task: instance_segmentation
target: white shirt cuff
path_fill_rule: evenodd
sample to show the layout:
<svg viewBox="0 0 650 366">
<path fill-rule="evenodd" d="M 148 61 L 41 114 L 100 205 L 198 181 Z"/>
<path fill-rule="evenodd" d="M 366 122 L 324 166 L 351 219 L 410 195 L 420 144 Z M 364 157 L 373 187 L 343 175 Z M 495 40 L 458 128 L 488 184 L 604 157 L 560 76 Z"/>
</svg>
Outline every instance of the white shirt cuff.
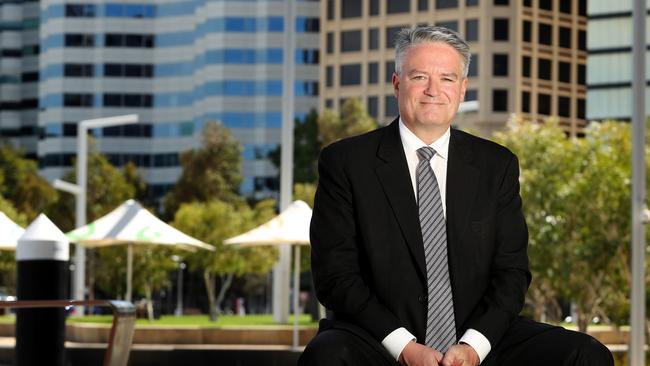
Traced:
<svg viewBox="0 0 650 366">
<path fill-rule="evenodd" d="M 459 343 L 465 343 L 471 346 L 475 350 L 479 357 L 480 363 L 486 358 L 491 349 L 491 345 L 488 339 L 484 335 L 479 332 L 475 330 L 470 328 L 464 334 L 459 341 Z"/>
<path fill-rule="evenodd" d="M 393 331 L 384 338 L 381 343 L 387 350 L 395 359 L 397 361 L 402 351 L 409 342 L 416 340 L 415 336 L 414 336 L 408 331 L 402 327 Z"/>
</svg>

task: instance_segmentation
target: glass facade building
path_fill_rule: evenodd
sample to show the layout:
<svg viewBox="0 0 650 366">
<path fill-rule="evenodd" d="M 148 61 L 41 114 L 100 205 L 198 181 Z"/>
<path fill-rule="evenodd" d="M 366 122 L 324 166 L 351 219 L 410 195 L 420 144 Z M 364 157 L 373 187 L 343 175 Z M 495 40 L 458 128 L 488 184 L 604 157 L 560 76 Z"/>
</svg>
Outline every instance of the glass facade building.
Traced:
<svg viewBox="0 0 650 366">
<path fill-rule="evenodd" d="M 588 4 L 589 28 L 587 42 L 589 56 L 587 72 L 588 97 L 587 116 L 589 120 L 600 120 L 613 119 L 630 121 L 632 117 L 632 36 L 633 20 L 632 12 L 633 4 L 632 0 L 609 1 L 603 0 L 589 0 Z M 650 80 L 650 68 L 647 60 L 645 81 Z M 650 91 L 646 85 L 646 105 L 650 105 Z M 646 42 L 650 41 L 650 28 L 646 27 Z M 649 53 L 646 48 L 646 59 L 650 60 Z M 646 7 L 650 10 L 650 2 L 646 2 Z"/>
<path fill-rule="evenodd" d="M 59 177 L 70 168 L 76 149 L 76 123 L 85 119 L 134 113 L 139 114 L 140 124 L 112 127 L 93 131 L 99 149 L 118 167 L 131 160 L 141 169 L 154 194 L 160 197 L 175 182 L 181 172 L 179 158 L 180 152 L 199 146 L 202 126 L 209 121 L 221 121 L 243 145 L 243 181 L 241 193 L 250 197 L 275 197 L 279 183 L 278 171 L 268 159 L 269 153 L 279 145 L 282 125 L 283 63 L 289 56 L 295 60 L 295 117 L 300 118 L 318 106 L 319 5 L 317 1 L 261 0 L 157 0 L 153 2 L 66 2 L 43 0 L 39 1 L 0 1 L 2 20 L 0 76 L 0 134 L 11 139 L 25 150 L 29 156 L 38 160 L 41 174 L 49 180 Z M 295 32 L 295 54 L 284 55 L 284 38 L 287 31 Z M 295 5 L 295 20 L 287 25 L 288 3 Z"/>
</svg>

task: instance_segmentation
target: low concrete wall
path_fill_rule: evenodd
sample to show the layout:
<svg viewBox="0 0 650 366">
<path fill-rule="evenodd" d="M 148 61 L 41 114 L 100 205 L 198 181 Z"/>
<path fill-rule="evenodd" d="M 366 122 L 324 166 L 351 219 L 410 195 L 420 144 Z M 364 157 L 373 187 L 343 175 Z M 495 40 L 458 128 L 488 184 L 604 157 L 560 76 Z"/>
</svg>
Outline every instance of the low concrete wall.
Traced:
<svg viewBox="0 0 650 366">
<path fill-rule="evenodd" d="M 133 340 L 133 344 L 181 344 L 262 345 L 292 345 L 293 339 L 293 328 L 281 326 L 277 327 L 204 328 L 200 327 L 160 327 L 146 326 L 136 328 Z M 77 323 L 77 324 L 66 324 L 66 339 L 73 342 L 86 343 L 107 343 L 110 327 L 106 325 Z M 306 345 L 316 332 L 316 328 L 299 328 L 299 341 L 300 345 Z"/>
<path fill-rule="evenodd" d="M 135 344 L 198 344 L 249 345 L 292 345 L 293 335 L 293 330 L 291 326 L 276 326 L 244 327 L 206 328 L 186 326 L 167 327 L 141 326 L 136 326 L 133 342 Z M 81 323 L 68 323 L 66 327 L 66 339 L 73 342 L 86 343 L 107 343 L 110 325 Z M 603 330 L 589 330 L 589 333 L 604 344 L 628 344 L 629 334 L 627 330 Z M 302 327 L 299 330 L 299 341 L 301 345 L 306 345 L 311 338 L 316 334 L 317 329 Z M 15 325 L 11 323 L 0 323 L 0 337 L 13 337 L 15 333 Z"/>
</svg>

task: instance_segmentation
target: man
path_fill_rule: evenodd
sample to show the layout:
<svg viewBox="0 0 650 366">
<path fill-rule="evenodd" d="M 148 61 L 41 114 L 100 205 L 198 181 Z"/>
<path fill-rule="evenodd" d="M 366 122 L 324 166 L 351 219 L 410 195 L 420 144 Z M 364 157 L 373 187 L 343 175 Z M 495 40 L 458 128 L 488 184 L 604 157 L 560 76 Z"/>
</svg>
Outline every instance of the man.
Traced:
<svg viewBox="0 0 650 366">
<path fill-rule="evenodd" d="M 396 37 L 396 69 L 392 80 L 401 115 L 388 126 L 366 134 L 337 142 L 322 150 L 319 161 L 319 180 L 311 225 L 312 269 L 319 299 L 334 315 L 321 322 L 319 332 L 300 357 L 299 365 L 445 365 L 614 365 L 610 352 L 590 336 L 519 318 L 530 279 L 527 254 L 527 232 L 519 192 L 517 159 L 509 150 L 496 144 L 450 128 L 451 124 L 466 91 L 470 58 L 469 47 L 456 33 L 441 27 L 416 27 L 402 30 Z"/>
</svg>

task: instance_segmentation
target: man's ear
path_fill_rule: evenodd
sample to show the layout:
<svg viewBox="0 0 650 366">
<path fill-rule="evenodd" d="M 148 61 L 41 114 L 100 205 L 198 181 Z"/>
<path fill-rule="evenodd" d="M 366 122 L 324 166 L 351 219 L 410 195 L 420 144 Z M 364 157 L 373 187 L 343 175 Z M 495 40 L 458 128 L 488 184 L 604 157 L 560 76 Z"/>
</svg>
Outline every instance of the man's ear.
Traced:
<svg viewBox="0 0 650 366">
<path fill-rule="evenodd" d="M 394 94 L 397 98 L 399 94 L 399 76 L 394 72 L 392 76 L 392 82 Z"/>
<path fill-rule="evenodd" d="M 460 102 L 464 102 L 465 100 L 465 96 L 468 84 L 468 77 L 464 77 L 461 82 L 461 95 Z"/>
</svg>

